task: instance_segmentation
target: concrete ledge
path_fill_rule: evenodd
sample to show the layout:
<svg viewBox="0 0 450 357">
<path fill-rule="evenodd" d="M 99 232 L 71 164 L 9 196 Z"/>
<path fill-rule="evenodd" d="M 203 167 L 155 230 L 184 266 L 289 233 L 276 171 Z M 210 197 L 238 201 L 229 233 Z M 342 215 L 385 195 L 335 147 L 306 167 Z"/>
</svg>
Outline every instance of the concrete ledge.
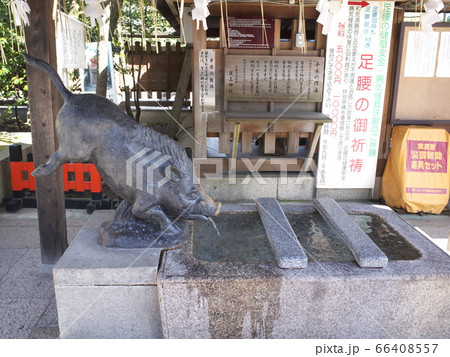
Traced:
<svg viewBox="0 0 450 357">
<path fill-rule="evenodd" d="M 307 267 L 308 261 L 307 257 L 298 240 L 278 201 L 273 198 L 259 198 L 257 201 L 257 205 L 259 212 L 262 221 L 276 258 L 278 264 L 280 268 L 303 268 Z"/>
<path fill-rule="evenodd" d="M 362 267 L 385 267 L 388 262 L 388 258 L 362 230 L 347 214 L 332 198 L 319 198 L 314 201 L 314 206 L 324 219 L 335 231 L 340 239 L 349 250 L 350 250 L 358 264 Z"/>
<path fill-rule="evenodd" d="M 278 187 L 277 198 L 278 200 L 291 201 L 296 200 L 305 201 L 309 201 L 315 198 L 316 189 L 315 187 L 316 183 L 316 179 L 308 173 L 300 173 L 298 174 L 289 174 L 285 177 L 278 177 Z"/>
<path fill-rule="evenodd" d="M 379 197 L 379 182 L 378 180 L 372 194 L 372 190 L 368 189 L 326 189 L 322 188 L 316 189 L 316 178 L 309 173 L 289 173 L 285 176 L 278 174 L 260 173 L 262 176 L 257 179 L 250 173 L 236 175 L 235 184 L 228 176 L 220 177 L 201 177 L 200 182 L 206 193 L 214 200 L 225 202 L 236 202 L 253 201 L 253 199 L 268 197 L 275 198 L 281 201 L 309 201 L 318 198 L 330 197 L 338 201 L 357 201 L 371 199 L 375 199 Z"/>
<path fill-rule="evenodd" d="M 249 173 L 245 175 L 237 175 L 235 179 L 235 183 L 233 183 L 233 178 L 226 177 L 220 178 L 203 178 L 199 181 L 205 191 L 213 200 L 218 201 L 233 202 L 252 201 L 257 198 L 262 197 L 277 197 L 277 185 L 278 177 L 274 176 L 263 176 L 261 183 Z"/>
</svg>

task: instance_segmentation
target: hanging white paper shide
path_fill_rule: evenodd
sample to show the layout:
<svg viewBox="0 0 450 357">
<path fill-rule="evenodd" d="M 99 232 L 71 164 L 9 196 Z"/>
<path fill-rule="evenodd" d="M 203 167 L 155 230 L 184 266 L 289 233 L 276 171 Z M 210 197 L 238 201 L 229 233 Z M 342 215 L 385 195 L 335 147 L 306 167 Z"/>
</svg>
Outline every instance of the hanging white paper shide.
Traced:
<svg viewBox="0 0 450 357">
<path fill-rule="evenodd" d="M 56 36 L 57 38 L 57 49 L 58 67 L 70 69 L 79 68 L 86 68 L 85 49 L 85 31 L 84 24 L 72 17 L 59 11 L 58 13 L 57 32 Z"/>
<path fill-rule="evenodd" d="M 24 25 L 28 26 L 29 24 L 28 13 L 32 12 L 31 11 L 29 6 L 26 0 L 15 0 L 10 3 L 10 7 L 12 12 L 15 26 L 21 26 L 23 21 Z"/>
</svg>

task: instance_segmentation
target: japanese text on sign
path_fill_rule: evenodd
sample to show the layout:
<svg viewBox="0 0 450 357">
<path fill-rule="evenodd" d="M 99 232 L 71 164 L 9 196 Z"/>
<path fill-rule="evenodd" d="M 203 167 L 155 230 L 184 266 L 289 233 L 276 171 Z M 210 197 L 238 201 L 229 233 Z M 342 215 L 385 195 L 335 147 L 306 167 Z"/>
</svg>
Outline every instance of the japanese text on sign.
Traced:
<svg viewBox="0 0 450 357">
<path fill-rule="evenodd" d="M 298 100 L 306 102 L 317 102 L 322 100 L 323 84 L 323 75 L 324 59 L 320 57 L 265 56 L 248 56 L 228 55 L 225 60 L 225 100 L 232 101 L 238 101 L 244 98 L 251 98 L 255 100 L 267 101 L 274 100 L 282 100 L 289 101 Z"/>
<path fill-rule="evenodd" d="M 225 26 L 225 30 L 229 48 L 249 49 L 270 48 L 274 48 L 274 18 L 250 17 L 234 17 L 230 16 L 228 19 L 228 26 Z"/>
<path fill-rule="evenodd" d="M 447 142 L 407 140 L 406 167 L 406 171 L 413 172 L 447 173 Z"/>
<path fill-rule="evenodd" d="M 327 47 L 327 61 L 325 69 L 323 112 L 333 119 L 333 123 L 325 124 L 321 136 L 317 185 L 321 188 L 373 188 L 375 180 L 379 140 L 383 110 L 386 78 L 394 4 L 393 2 L 369 2 L 369 6 L 349 5 L 346 13 L 337 18 L 328 36 Z"/>
<path fill-rule="evenodd" d="M 200 50 L 200 54 L 199 57 L 200 61 L 199 65 L 200 85 L 199 97 L 200 101 L 200 110 L 202 113 L 207 112 L 211 112 L 215 110 L 215 50 Z"/>
</svg>

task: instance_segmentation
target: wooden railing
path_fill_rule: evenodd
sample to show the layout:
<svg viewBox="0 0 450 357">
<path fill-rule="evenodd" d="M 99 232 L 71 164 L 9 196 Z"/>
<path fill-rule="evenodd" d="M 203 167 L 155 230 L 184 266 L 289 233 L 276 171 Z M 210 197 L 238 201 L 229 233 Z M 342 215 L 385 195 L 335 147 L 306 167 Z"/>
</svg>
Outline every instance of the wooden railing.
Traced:
<svg viewBox="0 0 450 357">
<path fill-rule="evenodd" d="M 158 43 L 158 54 L 156 48 L 148 43 L 145 49 L 140 42 L 135 42 L 133 47 L 128 43 L 125 44 L 126 51 L 127 65 L 134 72 L 136 84 L 134 90 L 143 90 L 142 87 L 149 93 L 156 92 L 158 99 L 162 99 L 162 93 L 166 93 L 166 98 L 169 99 L 172 93 L 177 91 L 177 87 L 182 69 L 186 51 L 186 47 L 181 47 L 180 42 L 173 46 L 167 43 L 163 48 L 162 43 Z M 191 84 L 189 83 L 185 97 L 189 99 L 191 90 Z"/>
</svg>

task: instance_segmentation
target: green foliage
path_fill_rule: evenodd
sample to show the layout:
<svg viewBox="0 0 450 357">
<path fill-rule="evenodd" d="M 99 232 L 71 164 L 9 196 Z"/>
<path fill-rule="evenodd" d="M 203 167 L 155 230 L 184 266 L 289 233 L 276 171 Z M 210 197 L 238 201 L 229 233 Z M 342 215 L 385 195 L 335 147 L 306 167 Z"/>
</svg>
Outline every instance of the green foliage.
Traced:
<svg viewBox="0 0 450 357">
<path fill-rule="evenodd" d="M 6 64 L 0 63 L 0 99 L 3 101 L 7 100 L 11 107 L 19 105 L 26 105 L 28 88 L 26 78 L 25 61 L 21 53 L 25 51 L 25 47 L 24 40 L 18 35 L 14 26 L 10 25 L 10 20 L 7 2 L 2 1 L 0 4 L 0 40 L 7 60 Z"/>
<path fill-rule="evenodd" d="M 7 61 L 6 65 L 0 62 L 0 101 L 7 101 L 11 113 L 14 106 L 27 105 L 28 101 L 27 97 L 28 91 L 25 62 L 22 53 L 26 52 L 24 40 L 18 33 L 20 29 L 14 27 L 10 20 L 8 1 L 0 1 L 0 39 Z M 119 21 L 119 25 L 113 35 L 114 52 L 119 53 L 121 44 L 119 40 L 119 33 L 123 40 L 133 42 L 133 40 L 142 39 L 142 29 L 145 28 L 145 40 L 154 44 L 154 33 L 155 29 L 154 22 L 156 18 L 156 27 L 159 35 L 170 35 L 174 33 L 173 29 L 170 25 L 158 11 L 154 12 L 151 2 L 146 0 L 142 2 L 144 6 L 142 14 L 141 11 L 141 0 L 120 0 L 119 3 L 122 2 L 121 17 Z M 90 23 L 82 14 L 81 11 L 85 5 L 84 0 L 60 0 L 60 7 L 85 23 Z M 88 36 L 91 41 L 98 41 L 98 27 L 89 30 Z M 144 18 L 145 25 L 142 27 L 142 18 Z M 126 66 L 124 65 L 121 71 L 126 71 Z M 116 2 L 118 0 L 107 0 Z M 177 41 L 173 38 L 171 42 Z"/>
<path fill-rule="evenodd" d="M 103 6 L 107 5 L 111 2 L 117 3 L 121 3 L 121 9 L 120 14 L 122 15 L 119 21 L 119 26 L 114 30 L 113 37 L 113 44 L 119 47 L 119 35 L 125 38 L 131 37 L 138 38 L 142 38 L 142 17 L 140 4 L 141 0 L 104 0 Z M 154 17 L 154 10 L 151 4 L 151 0 L 143 0 L 143 12 L 144 18 L 145 38 L 152 42 L 155 30 L 154 21 L 156 17 L 157 30 L 159 35 L 169 35 L 174 33 L 174 30 L 164 17 L 156 9 Z M 65 0 L 65 10 L 89 26 L 90 21 L 82 15 L 82 10 L 85 6 L 84 0 Z M 88 30 L 88 37 L 91 42 L 98 42 L 98 25 L 93 28 Z"/>
<path fill-rule="evenodd" d="M 142 37 L 142 17 L 140 5 L 140 0 L 123 0 L 122 11 L 122 17 L 120 21 L 121 27 L 123 32 L 121 33 L 126 37 L 132 37 L 137 38 Z M 149 1 L 145 0 L 144 3 L 143 11 L 145 35 L 146 40 L 152 42 L 154 39 L 155 28 L 154 19 L 156 19 L 156 23 L 157 33 L 160 35 L 170 35 L 174 33 L 174 30 L 164 17 L 156 9 L 154 17 L 154 10 Z"/>
</svg>

